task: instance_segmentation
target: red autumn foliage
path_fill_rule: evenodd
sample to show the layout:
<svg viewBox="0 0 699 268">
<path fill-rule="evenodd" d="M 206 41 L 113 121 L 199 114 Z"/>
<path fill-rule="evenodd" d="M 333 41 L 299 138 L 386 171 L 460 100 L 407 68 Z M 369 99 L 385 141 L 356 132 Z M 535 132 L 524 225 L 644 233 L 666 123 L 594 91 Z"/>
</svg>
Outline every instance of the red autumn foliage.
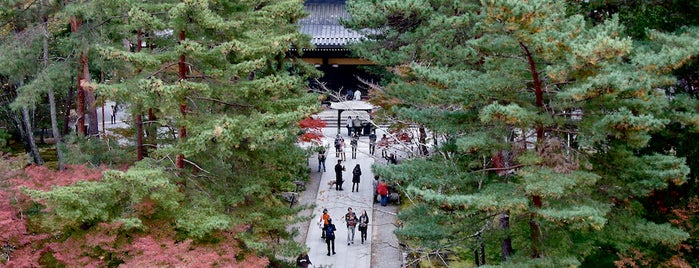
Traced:
<svg viewBox="0 0 699 268">
<path fill-rule="evenodd" d="M 322 120 L 318 118 L 314 118 L 310 117 L 302 120 L 299 124 L 300 127 L 306 129 L 320 130 L 328 125 Z"/>
<path fill-rule="evenodd" d="M 299 126 L 304 129 L 304 133 L 300 135 L 299 140 L 302 142 L 320 142 L 323 136 L 322 132 L 322 128 L 326 127 L 327 125 L 323 120 L 316 118 L 308 117 L 310 118 L 303 119 L 300 123 L 299 121 Z"/>
<path fill-rule="evenodd" d="M 127 255 L 132 257 L 125 260 L 124 267 L 152 267 L 156 266 L 165 267 L 253 267 L 266 267 L 269 263 L 268 259 L 252 255 L 247 255 L 240 261 L 236 260 L 236 256 L 242 251 L 234 237 L 235 233 L 227 232 L 220 235 L 221 241 L 215 244 L 195 244 L 192 240 L 176 241 L 171 237 L 165 237 L 145 236 L 136 238 L 133 243 L 127 246 Z"/>
<path fill-rule="evenodd" d="M 18 176 L 9 180 L 14 189 L 24 186 L 32 189 L 46 191 L 50 190 L 54 187 L 65 186 L 73 184 L 79 181 L 96 181 L 101 179 L 103 175 L 102 174 L 107 168 L 103 166 L 97 169 L 93 169 L 89 168 L 84 165 L 66 165 L 66 169 L 62 171 L 57 171 L 49 169 L 48 167 L 31 165 L 24 169 L 24 176 Z"/>
</svg>

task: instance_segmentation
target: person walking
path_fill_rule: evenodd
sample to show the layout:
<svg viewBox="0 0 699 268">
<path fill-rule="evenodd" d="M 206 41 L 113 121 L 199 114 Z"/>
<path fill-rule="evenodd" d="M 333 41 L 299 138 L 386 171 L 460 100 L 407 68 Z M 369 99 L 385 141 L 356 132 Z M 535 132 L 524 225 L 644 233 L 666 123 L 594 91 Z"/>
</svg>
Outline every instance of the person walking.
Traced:
<svg viewBox="0 0 699 268">
<path fill-rule="evenodd" d="M 387 134 L 383 134 L 381 139 L 379 142 L 378 146 L 381 147 L 382 152 L 382 158 L 388 157 L 387 156 L 387 149 L 391 142 L 387 136 L 385 135 Z"/>
<path fill-rule="evenodd" d="M 376 145 L 377 137 L 374 129 L 371 133 L 369 136 L 369 153 L 372 155 L 374 155 Z"/>
<path fill-rule="evenodd" d="M 358 228 L 360 232 L 361 239 L 361 243 L 364 244 L 364 241 L 368 240 L 367 239 L 367 232 L 369 220 L 366 210 L 363 210 L 362 214 L 359 216 L 358 223 Z"/>
<path fill-rule="evenodd" d="M 334 146 L 336 150 L 336 157 L 340 157 L 340 155 L 342 151 L 342 144 L 344 144 L 344 138 L 339 134 L 337 134 L 334 141 Z"/>
<path fill-rule="evenodd" d="M 344 139 L 341 139 L 341 141 L 339 145 L 340 156 L 341 160 L 345 161 L 346 159 L 345 144 Z"/>
<path fill-rule="evenodd" d="M 379 182 L 378 186 L 377 187 L 377 192 L 381 197 L 381 206 L 385 206 L 387 205 L 388 191 L 388 186 L 383 182 Z"/>
<path fill-rule="evenodd" d="M 351 117 L 352 116 L 348 116 L 346 123 L 346 125 L 348 132 L 348 136 L 352 137 L 352 131 L 354 126 L 353 125 L 353 121 Z"/>
<path fill-rule="evenodd" d="M 351 148 L 352 159 L 356 159 L 358 143 L 358 138 L 359 138 L 357 134 L 355 133 L 352 138 L 350 142 Z"/>
<path fill-rule="evenodd" d="M 355 226 L 356 228 L 357 222 L 357 218 L 355 213 L 353 212 L 351 207 L 348 208 L 348 213 L 345 215 L 344 220 L 347 226 L 348 233 L 347 234 L 347 245 L 354 244 Z"/>
<path fill-rule="evenodd" d="M 362 123 L 358 116 L 354 116 L 356 117 L 352 120 L 352 124 L 354 128 L 354 135 L 356 136 L 360 136 L 362 132 Z"/>
<path fill-rule="evenodd" d="M 335 242 L 334 244 L 335 238 L 335 233 L 334 233 L 336 229 L 334 224 L 332 224 L 332 219 L 328 219 L 328 224 L 325 229 L 325 234 L 326 238 L 325 239 L 327 247 L 327 256 L 330 256 L 331 250 L 331 246 L 332 248 L 332 255 L 336 254 L 335 249 Z"/>
<path fill-rule="evenodd" d="M 297 257 L 296 261 L 297 267 L 304 268 L 308 268 L 310 264 L 312 264 L 306 251 L 304 251 Z"/>
<path fill-rule="evenodd" d="M 343 183 L 342 172 L 345 171 L 345 167 L 341 164 L 342 162 L 342 160 L 337 160 L 337 164 L 335 165 L 336 183 L 335 182 L 336 190 L 339 191 L 343 191 L 342 186 Z"/>
<path fill-rule="evenodd" d="M 325 166 L 326 157 L 325 153 L 326 153 L 324 146 L 318 153 L 318 172 L 320 172 L 322 167 L 323 172 L 326 172 L 326 164 Z"/>
<path fill-rule="evenodd" d="M 356 192 L 359 192 L 359 188 L 360 178 L 362 173 L 361 171 L 360 164 L 356 164 L 352 172 L 353 175 L 352 180 L 352 192 L 354 192 L 355 190 L 355 186 L 356 184 Z"/>
<path fill-rule="evenodd" d="M 372 183 L 373 194 L 373 198 L 372 203 L 377 203 L 377 193 L 379 182 L 379 176 L 377 175 L 374 176 L 374 180 Z"/>
<path fill-rule="evenodd" d="M 319 224 L 321 227 L 321 238 L 324 239 L 325 239 L 325 233 L 324 231 L 327 226 L 329 223 L 330 216 L 327 209 L 324 208 L 322 212 L 323 213 L 320 218 L 319 223 Z"/>
</svg>

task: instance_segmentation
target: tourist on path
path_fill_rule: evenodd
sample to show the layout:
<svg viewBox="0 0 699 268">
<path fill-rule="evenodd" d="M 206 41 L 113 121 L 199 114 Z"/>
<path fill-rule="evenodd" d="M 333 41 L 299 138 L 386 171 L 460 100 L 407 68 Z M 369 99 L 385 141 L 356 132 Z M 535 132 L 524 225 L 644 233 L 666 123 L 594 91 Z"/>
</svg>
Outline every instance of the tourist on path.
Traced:
<svg viewBox="0 0 699 268">
<path fill-rule="evenodd" d="M 377 137 L 375 133 L 375 130 L 372 130 L 371 134 L 369 136 L 369 152 L 372 156 L 374 154 L 376 145 Z"/>
<path fill-rule="evenodd" d="M 361 100 L 361 96 L 362 94 L 360 90 L 358 88 L 354 93 L 354 99 L 355 101 L 359 101 Z"/>
<path fill-rule="evenodd" d="M 323 208 L 323 213 L 320 218 L 319 223 L 320 225 L 321 223 L 321 238 L 324 239 L 325 239 L 325 233 L 324 231 L 327 226 L 328 226 L 330 218 L 330 216 L 327 209 Z"/>
<path fill-rule="evenodd" d="M 362 174 L 360 166 L 360 164 L 356 164 L 352 172 L 353 175 L 352 180 L 352 192 L 354 192 L 355 190 L 355 186 L 356 184 L 356 192 L 359 192 L 359 188 L 360 178 Z"/>
<path fill-rule="evenodd" d="M 303 251 L 297 258 L 296 261 L 297 267 L 306 268 L 308 268 L 310 264 L 312 264 L 307 253 L 307 252 Z"/>
<path fill-rule="evenodd" d="M 342 178 L 342 172 L 345 171 L 345 167 L 341 164 L 342 162 L 342 160 L 337 160 L 337 164 L 335 166 L 336 181 L 335 186 L 336 186 L 336 190 L 341 191 L 343 191 L 342 186 L 343 182 L 344 182 Z"/>
<path fill-rule="evenodd" d="M 352 130 L 354 126 L 353 125 L 353 121 L 351 117 L 352 116 L 348 116 L 346 123 L 346 125 L 348 132 L 348 136 L 352 137 Z"/>
<path fill-rule="evenodd" d="M 354 116 L 356 117 L 352 120 L 352 125 L 354 128 L 354 135 L 356 136 L 360 136 L 362 132 L 362 125 L 361 121 L 358 116 Z"/>
<path fill-rule="evenodd" d="M 364 244 L 364 241 L 368 240 L 367 239 L 367 232 L 369 220 L 366 210 L 365 209 L 359 217 L 358 227 L 360 232 L 361 239 L 361 243 Z"/>
<path fill-rule="evenodd" d="M 331 250 L 331 246 L 332 248 L 332 255 L 336 254 L 335 249 L 335 242 L 334 244 L 335 238 L 335 233 L 334 233 L 336 229 L 334 224 L 332 224 L 332 219 L 328 219 L 328 224 L 324 231 L 326 233 L 326 237 L 325 239 L 327 247 L 327 256 L 330 256 Z"/>
<path fill-rule="evenodd" d="M 377 197 L 378 193 L 377 193 L 379 182 L 379 176 L 377 175 L 374 176 L 374 180 L 372 183 L 373 195 L 373 199 L 372 203 L 377 203 Z"/>
<path fill-rule="evenodd" d="M 351 148 L 351 155 L 352 159 L 356 159 L 358 143 L 358 139 L 359 139 L 358 135 L 355 133 L 352 137 L 350 142 Z"/>
<path fill-rule="evenodd" d="M 377 192 L 381 197 L 381 204 L 382 206 L 386 206 L 387 205 L 388 191 L 388 186 L 383 182 L 379 182 L 378 186 L 377 187 Z"/>
<path fill-rule="evenodd" d="M 326 172 L 326 164 L 325 166 L 326 157 L 325 153 L 326 153 L 324 146 L 318 153 L 318 162 L 319 160 L 318 168 L 318 172 L 320 172 L 322 166 L 322 171 L 325 172 Z"/>
<path fill-rule="evenodd" d="M 353 212 L 351 207 L 349 208 L 348 209 L 348 213 L 344 216 L 344 220 L 347 226 L 348 233 L 347 234 L 347 245 L 354 244 L 354 242 L 355 228 L 357 224 L 357 220 L 358 220 L 355 213 Z"/>
<path fill-rule="evenodd" d="M 344 139 L 343 139 L 340 134 L 337 134 L 334 141 L 334 146 L 336 150 L 336 157 L 340 157 L 341 149 L 342 151 L 342 146 L 340 146 L 344 143 Z"/>
</svg>

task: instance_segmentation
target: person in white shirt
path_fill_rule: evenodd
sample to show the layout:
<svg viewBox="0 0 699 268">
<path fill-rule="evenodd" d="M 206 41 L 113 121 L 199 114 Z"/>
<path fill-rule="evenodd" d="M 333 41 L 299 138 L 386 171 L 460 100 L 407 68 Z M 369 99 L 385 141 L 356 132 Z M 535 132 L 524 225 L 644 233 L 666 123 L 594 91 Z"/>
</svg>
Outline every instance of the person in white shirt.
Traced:
<svg viewBox="0 0 699 268">
<path fill-rule="evenodd" d="M 360 101 L 361 99 L 361 94 L 362 94 L 360 90 L 358 88 L 354 93 L 354 100 L 356 101 Z"/>
</svg>

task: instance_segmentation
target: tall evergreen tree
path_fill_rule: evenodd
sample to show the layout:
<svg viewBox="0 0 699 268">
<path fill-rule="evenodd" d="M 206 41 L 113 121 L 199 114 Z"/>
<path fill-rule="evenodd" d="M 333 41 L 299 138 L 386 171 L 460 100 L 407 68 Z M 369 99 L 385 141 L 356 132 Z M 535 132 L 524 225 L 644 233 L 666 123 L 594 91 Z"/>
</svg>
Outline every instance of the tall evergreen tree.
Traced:
<svg viewBox="0 0 699 268">
<path fill-rule="evenodd" d="M 394 75 L 383 90 L 375 93 L 377 103 L 390 104 L 390 111 L 400 118 L 425 126 L 443 141 L 432 158 L 407 161 L 398 166 L 376 166 L 376 172 L 403 189 L 415 203 L 398 215 L 406 224 L 396 233 L 411 245 L 432 254 L 446 250 L 486 257 L 476 258 L 475 263 L 503 263 L 536 266 L 579 266 L 598 251 L 623 252 L 632 248 L 650 251 L 657 245 L 674 245 L 687 238 L 687 234 L 664 223 L 646 220 L 638 202 L 654 190 L 684 183 L 689 170 L 682 159 L 666 151 L 640 151 L 648 145 L 650 134 L 661 130 L 670 122 L 681 122 L 690 128 L 696 128 L 695 112 L 687 111 L 684 117 L 668 116 L 669 98 L 658 88 L 672 84 L 674 79 L 669 73 L 699 53 L 697 29 L 687 29 L 677 36 L 648 31 L 655 43 L 643 46 L 624 36 L 624 28 L 615 17 L 596 25 L 587 22 L 582 15 L 568 15 L 569 6 L 563 1 L 539 0 L 441 1 L 437 0 L 381 1 L 349 0 L 347 6 L 353 18 L 345 22 L 347 26 L 366 34 L 367 40 L 357 45 L 354 50 L 361 56 L 389 68 Z"/>
<path fill-rule="evenodd" d="M 315 111 L 315 97 L 306 93 L 305 73 L 313 67 L 286 59 L 286 51 L 293 45 L 300 48 L 308 45 L 308 39 L 297 31 L 296 20 L 305 15 L 301 1 L 289 0 L 263 2 L 190 0 L 147 3 L 134 2 L 128 7 L 127 18 L 116 36 L 124 36 L 129 44 L 138 44 L 138 30 L 145 32 L 145 43 L 154 48 L 138 51 L 134 47 L 125 50 L 122 39 L 114 39 L 114 45 L 98 47 L 104 56 L 119 60 L 120 83 L 99 85 L 99 92 L 126 103 L 134 114 L 142 114 L 152 106 L 161 130 L 172 130 L 158 140 L 159 148 L 149 153 L 149 157 L 162 160 L 158 164 L 170 168 L 177 167 L 180 186 L 189 201 L 186 205 L 191 211 L 176 221 L 178 229 L 188 235 L 200 238 L 211 232 L 239 225 L 249 225 L 251 232 L 243 237 L 250 248 L 279 250 L 284 247 L 266 248 L 265 244 L 274 246 L 277 238 L 289 238 L 289 233 L 285 229 L 289 219 L 296 211 L 277 204 L 281 201 L 273 196 L 292 187 L 292 182 L 306 171 L 303 151 L 294 145 L 300 130 L 297 123 Z M 179 154 L 182 158 L 181 166 L 176 160 Z"/>
</svg>

